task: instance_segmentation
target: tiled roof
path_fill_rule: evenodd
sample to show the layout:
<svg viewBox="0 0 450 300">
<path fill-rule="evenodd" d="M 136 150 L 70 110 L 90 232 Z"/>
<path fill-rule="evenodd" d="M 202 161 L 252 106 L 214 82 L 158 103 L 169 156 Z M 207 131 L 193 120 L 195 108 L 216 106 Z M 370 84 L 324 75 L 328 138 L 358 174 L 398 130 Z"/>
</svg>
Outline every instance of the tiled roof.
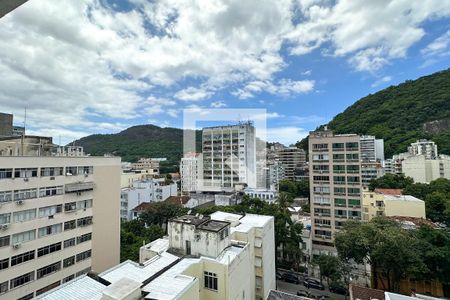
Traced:
<svg viewBox="0 0 450 300">
<path fill-rule="evenodd" d="M 403 224 L 407 224 L 408 223 L 413 224 L 416 226 L 426 225 L 430 226 L 434 228 L 438 228 L 439 226 L 427 219 L 415 217 L 403 216 L 390 216 L 386 217 L 386 218 L 397 221 L 398 222 Z"/>
<path fill-rule="evenodd" d="M 266 299 L 267 300 L 308 300 L 312 298 L 301 297 L 303 296 L 298 296 L 291 294 L 290 294 L 276 290 L 270 290 L 270 291 Z"/>
<path fill-rule="evenodd" d="M 402 195 L 402 189 L 393 189 L 381 188 L 377 188 L 374 190 L 377 194 L 378 193 L 386 195 Z"/>
<path fill-rule="evenodd" d="M 132 209 L 132 211 L 139 211 L 146 210 L 150 205 L 150 203 L 148 202 L 143 202 L 139 204 L 139 205 Z"/>
<path fill-rule="evenodd" d="M 374 299 L 381 300 L 385 300 L 385 294 L 383 290 L 373 289 L 355 285 L 350 285 L 350 300 L 376 300 Z"/>
<path fill-rule="evenodd" d="M 174 204 L 178 204 L 183 205 L 187 203 L 190 199 L 190 197 L 186 196 L 171 196 L 164 201 L 167 203 Z"/>
</svg>

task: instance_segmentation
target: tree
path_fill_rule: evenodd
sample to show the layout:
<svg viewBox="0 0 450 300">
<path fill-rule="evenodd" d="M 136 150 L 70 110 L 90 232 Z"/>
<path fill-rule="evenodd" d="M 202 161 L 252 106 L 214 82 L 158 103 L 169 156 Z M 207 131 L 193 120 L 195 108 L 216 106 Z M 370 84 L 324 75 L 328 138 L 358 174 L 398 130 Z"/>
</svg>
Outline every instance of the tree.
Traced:
<svg viewBox="0 0 450 300">
<path fill-rule="evenodd" d="M 157 225 L 167 230 L 167 224 L 170 219 L 180 216 L 186 213 L 188 209 L 186 209 L 180 205 L 172 204 L 164 202 L 155 202 L 150 204 L 146 210 L 140 214 L 140 219 L 145 222 L 148 226 L 152 224 Z"/>
<path fill-rule="evenodd" d="M 427 217 L 436 222 L 442 222 L 450 225 L 450 200 L 448 196 L 441 192 L 433 192 L 427 195 L 425 199 L 425 203 L 427 215 Z"/>
<path fill-rule="evenodd" d="M 380 274 L 386 279 L 388 285 L 383 288 L 390 291 L 398 292 L 400 280 L 409 277 L 415 277 L 427 269 L 418 250 L 418 240 L 413 237 L 410 233 L 400 227 L 397 222 L 388 220 L 383 218 L 375 218 L 367 223 L 361 223 L 358 221 L 349 221 L 344 225 L 344 229 L 337 234 L 335 242 L 338 253 L 341 259 L 348 262 L 353 261 L 360 264 L 368 262 L 371 265 L 376 286 Z"/>
<path fill-rule="evenodd" d="M 313 259 L 312 264 L 316 265 L 319 267 L 320 273 L 320 280 L 322 281 L 323 277 L 325 277 L 327 281 L 328 287 L 330 284 L 330 280 L 336 281 L 341 277 L 340 270 L 340 261 L 338 257 L 331 255 L 326 255 L 322 254 L 315 258 Z"/>
<path fill-rule="evenodd" d="M 144 221 L 137 219 L 139 220 L 125 221 L 121 222 L 121 261 L 129 260 L 138 261 L 139 259 L 139 249 L 144 243 L 148 243 L 161 237 L 165 234 L 162 228 L 156 225 L 152 225 L 146 228 Z"/>
<path fill-rule="evenodd" d="M 403 189 L 408 186 L 414 183 L 413 179 L 410 177 L 406 177 L 402 174 L 389 174 L 389 173 L 379 178 L 372 180 L 369 186 L 369 188 L 372 192 L 375 188 L 384 188 L 399 189 Z"/>
<path fill-rule="evenodd" d="M 281 180 L 279 184 L 279 188 L 280 192 L 283 192 L 289 195 L 293 198 L 298 197 L 309 198 L 309 181 L 307 180 L 296 181 L 286 180 Z"/>
</svg>

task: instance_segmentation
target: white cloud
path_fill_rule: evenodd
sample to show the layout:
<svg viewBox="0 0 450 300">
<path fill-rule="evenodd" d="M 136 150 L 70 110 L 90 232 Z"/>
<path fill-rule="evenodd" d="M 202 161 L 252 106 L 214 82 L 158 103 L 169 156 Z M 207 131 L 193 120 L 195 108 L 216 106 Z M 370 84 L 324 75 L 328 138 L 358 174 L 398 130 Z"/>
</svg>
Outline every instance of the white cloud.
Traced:
<svg viewBox="0 0 450 300">
<path fill-rule="evenodd" d="M 305 137 L 309 134 L 305 129 L 291 126 L 285 127 L 277 127 L 267 128 L 267 140 L 270 142 L 279 142 L 285 145 L 289 145 L 294 144 Z"/>
<path fill-rule="evenodd" d="M 375 72 L 393 59 L 405 57 L 409 48 L 426 34 L 421 26 L 426 20 L 450 16 L 450 7 L 446 1 L 436 0 L 421 1 L 399 0 L 394 1 L 384 0 L 373 1 L 357 0 L 337 0 L 334 5 L 330 6 L 331 1 L 299 1 L 299 11 L 303 20 L 296 26 L 295 30 L 290 31 L 285 37 L 292 42 L 291 53 L 295 55 L 300 55 L 308 53 L 322 46 L 329 47 L 326 43 L 330 43 L 331 53 L 337 56 L 350 56 L 349 62 L 354 66 L 356 70 Z"/>
<path fill-rule="evenodd" d="M 392 77 L 390 76 L 385 76 L 381 78 L 376 81 L 370 86 L 375 87 L 376 87 L 384 83 L 390 82 L 392 79 Z"/>
<path fill-rule="evenodd" d="M 183 89 L 175 93 L 174 97 L 181 100 L 188 101 L 196 101 L 203 100 L 210 97 L 213 93 L 213 92 L 207 90 L 202 88 L 189 87 L 184 89 Z"/>
<path fill-rule="evenodd" d="M 213 108 L 220 108 L 227 107 L 226 103 L 222 101 L 217 101 L 213 102 L 209 105 Z"/>
<path fill-rule="evenodd" d="M 421 51 L 422 54 L 427 56 L 434 55 L 438 55 L 443 53 L 444 52 L 448 51 L 448 48 L 450 44 L 450 30 L 449 30 L 429 44 L 423 49 Z"/>
<path fill-rule="evenodd" d="M 271 94 L 275 94 L 285 96 L 292 95 L 290 94 L 306 93 L 310 92 L 314 89 L 315 81 L 313 80 L 306 80 L 294 81 L 290 79 L 281 79 L 275 84 L 270 81 L 254 81 L 250 82 L 245 86 L 241 89 L 234 91 L 233 94 L 241 99 L 253 98 L 256 93 L 265 91 Z"/>
</svg>

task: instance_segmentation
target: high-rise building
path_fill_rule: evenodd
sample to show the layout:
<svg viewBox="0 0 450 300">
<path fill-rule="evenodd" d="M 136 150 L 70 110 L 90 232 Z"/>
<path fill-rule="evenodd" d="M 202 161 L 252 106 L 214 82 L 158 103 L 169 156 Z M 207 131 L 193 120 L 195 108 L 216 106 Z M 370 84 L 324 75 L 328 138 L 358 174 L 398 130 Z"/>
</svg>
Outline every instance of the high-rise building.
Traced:
<svg viewBox="0 0 450 300">
<path fill-rule="evenodd" d="M 312 237 L 313 248 L 315 251 L 326 250 L 332 250 L 334 245 L 334 233 L 342 227 L 344 222 L 349 219 L 361 219 L 361 194 L 362 190 L 361 177 L 360 146 L 360 137 L 354 134 L 334 135 L 332 131 L 326 130 L 322 131 L 310 132 L 309 139 L 310 191 L 311 197 Z"/>
<path fill-rule="evenodd" d="M 439 178 L 445 178 L 450 180 L 450 156 L 440 154 L 434 159 L 427 159 L 425 155 L 420 155 L 410 156 L 402 160 L 402 172 L 405 176 L 413 178 L 414 182 L 425 183 L 429 183 Z"/>
<path fill-rule="evenodd" d="M 437 146 L 433 141 L 429 141 L 424 139 L 416 141 L 416 142 L 411 144 L 408 148 L 408 153 L 409 153 L 413 156 L 422 155 L 427 159 L 436 159 L 438 156 L 438 151 Z"/>
<path fill-rule="evenodd" d="M 279 161 L 269 161 L 271 162 L 267 162 L 266 175 L 266 189 L 273 191 L 278 191 L 279 189 L 279 184 L 281 180 L 285 179 L 285 169 L 283 164 Z"/>
<path fill-rule="evenodd" d="M 375 136 L 371 136 L 365 135 L 367 136 L 361 136 L 360 139 L 360 145 L 361 161 L 366 162 L 384 161 L 384 143 L 383 139 L 376 139 Z"/>
<path fill-rule="evenodd" d="M 39 145 L 22 145 L 22 149 L 32 149 L 22 153 L 29 156 L 0 156 L 0 299 L 29 299 L 91 270 L 101 272 L 117 264 L 120 257 L 120 221 L 119 217 L 120 177 L 120 158 L 78 156 L 67 156 L 68 151 L 56 151 L 46 156 L 49 144 Z M 35 146 L 39 148 L 46 147 L 41 156 L 31 155 Z M 7 145 L 13 145 L 12 140 L 8 138 Z"/>
<path fill-rule="evenodd" d="M 295 180 L 295 171 L 301 167 L 306 164 L 306 154 L 304 150 L 296 147 L 289 147 L 287 148 L 279 149 L 277 152 L 278 160 L 284 165 L 285 173 L 285 178 L 291 180 Z"/>
<path fill-rule="evenodd" d="M 12 114 L 0 113 L 0 137 L 5 137 L 12 136 L 13 130 L 13 116 Z"/>
<path fill-rule="evenodd" d="M 193 192 L 197 191 L 200 183 L 200 179 L 202 175 L 202 155 L 194 153 L 187 153 L 181 160 L 180 166 L 181 186 L 181 191 L 186 193 Z"/>
<path fill-rule="evenodd" d="M 251 122 L 243 122 L 236 125 L 209 127 L 202 129 L 202 137 L 203 173 L 200 189 L 206 191 L 232 191 L 236 185 L 244 184 L 251 188 L 256 188 L 256 147 L 255 128 Z"/>
</svg>

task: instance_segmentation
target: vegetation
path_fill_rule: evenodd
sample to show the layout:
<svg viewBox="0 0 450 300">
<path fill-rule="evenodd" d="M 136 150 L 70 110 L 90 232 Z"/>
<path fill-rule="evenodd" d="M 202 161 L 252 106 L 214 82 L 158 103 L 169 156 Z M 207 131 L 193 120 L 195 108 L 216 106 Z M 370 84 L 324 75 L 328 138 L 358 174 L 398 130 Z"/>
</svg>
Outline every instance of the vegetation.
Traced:
<svg viewBox="0 0 450 300">
<path fill-rule="evenodd" d="M 381 218 L 374 218 L 370 222 L 364 223 L 352 220 L 345 223 L 343 230 L 336 234 L 336 246 L 340 260 L 347 262 L 369 263 L 373 272 L 374 283 L 377 287 L 380 276 L 388 280 L 380 282 L 384 289 L 389 291 L 398 292 L 400 281 L 407 278 L 422 280 L 438 279 L 445 285 L 450 284 L 450 237 L 447 232 L 423 226 L 416 230 L 405 230 L 397 222 Z"/>
<path fill-rule="evenodd" d="M 72 143 L 84 147 L 85 152 L 95 155 L 114 154 L 112 155 L 121 156 L 123 161 L 135 162 L 142 157 L 166 157 L 167 161 L 161 163 L 161 173 L 178 171 L 179 162 L 182 156 L 183 148 L 183 130 L 175 128 L 163 128 L 153 125 L 140 125 L 131 127 L 117 134 L 97 134 L 88 136 L 75 141 Z M 201 132 L 197 130 L 196 135 L 198 150 L 201 140 Z"/>
<path fill-rule="evenodd" d="M 309 181 L 307 180 L 296 181 L 286 180 L 282 180 L 279 184 L 279 191 L 286 194 L 290 197 L 294 198 L 298 197 L 303 198 L 309 198 L 310 193 L 309 188 Z M 310 212 L 310 206 L 311 205 L 307 204 L 302 206 L 302 211 L 305 212 Z"/>
<path fill-rule="evenodd" d="M 385 156 L 389 157 L 394 154 L 406 152 L 408 145 L 418 139 L 425 138 L 430 139 L 436 142 L 441 153 L 450 155 L 450 128 L 444 128 L 436 133 L 430 133 L 423 130 L 424 123 L 450 117 L 450 69 L 414 80 L 410 80 L 397 86 L 392 86 L 376 93 L 367 96 L 359 100 L 349 107 L 342 113 L 337 115 L 327 126 L 337 133 L 346 133 L 369 134 L 385 140 Z M 297 146 L 307 150 L 307 144 L 306 139 L 297 143 Z"/>
<path fill-rule="evenodd" d="M 425 201 L 426 212 L 426 216 L 433 221 L 443 223 L 450 227 L 450 180 L 443 178 L 436 179 L 429 184 L 421 183 L 414 183 L 411 178 L 400 175 L 387 174 L 372 181 L 370 185 L 370 189 L 373 190 L 376 188 L 396 188 L 403 189 L 403 195 L 411 195 Z"/>
</svg>

